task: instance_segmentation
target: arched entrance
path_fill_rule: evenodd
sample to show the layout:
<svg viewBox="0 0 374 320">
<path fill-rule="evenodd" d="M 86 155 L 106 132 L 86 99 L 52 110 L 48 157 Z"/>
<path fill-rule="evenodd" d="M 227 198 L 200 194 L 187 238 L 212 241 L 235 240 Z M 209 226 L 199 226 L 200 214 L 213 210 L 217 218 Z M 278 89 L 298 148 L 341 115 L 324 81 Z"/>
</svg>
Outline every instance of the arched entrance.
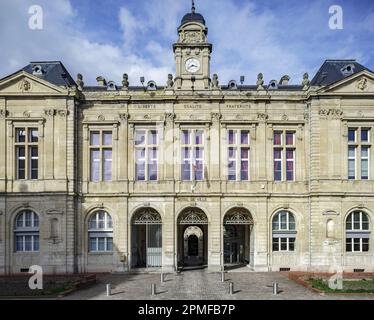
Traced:
<svg viewBox="0 0 374 320">
<path fill-rule="evenodd" d="M 253 220 L 251 214 L 246 209 L 240 208 L 233 208 L 225 215 L 223 223 L 223 229 L 224 266 L 231 266 L 249 264 L 251 260 L 251 254 L 253 246 L 253 238 L 252 234 L 253 224 Z"/>
<path fill-rule="evenodd" d="M 131 264 L 131 268 L 143 268 L 162 267 L 162 220 L 160 214 L 155 210 L 151 208 L 145 208 L 136 212 L 133 218 L 131 226 L 131 241 L 132 245 Z"/>
<path fill-rule="evenodd" d="M 181 213 L 178 219 L 178 245 L 177 243 L 178 251 L 178 267 L 185 267 L 202 266 L 207 265 L 207 254 L 208 220 L 205 214 L 201 209 L 195 208 L 188 208 Z"/>
</svg>

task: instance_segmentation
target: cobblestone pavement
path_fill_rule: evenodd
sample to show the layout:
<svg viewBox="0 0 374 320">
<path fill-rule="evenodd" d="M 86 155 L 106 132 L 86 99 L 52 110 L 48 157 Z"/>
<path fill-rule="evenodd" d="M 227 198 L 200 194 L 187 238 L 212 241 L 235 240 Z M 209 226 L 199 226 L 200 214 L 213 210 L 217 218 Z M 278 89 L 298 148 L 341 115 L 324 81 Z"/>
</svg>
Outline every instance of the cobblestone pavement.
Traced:
<svg viewBox="0 0 374 320">
<path fill-rule="evenodd" d="M 203 270 L 196 270 L 192 271 L 186 271 L 179 274 L 165 274 L 165 282 L 160 283 L 160 274 L 153 273 L 143 274 L 113 274 L 98 277 L 98 283 L 89 288 L 74 292 L 63 299 L 132 300 L 240 300 L 268 300 L 273 299 L 282 300 L 349 299 L 374 299 L 374 296 L 361 296 L 357 297 L 349 296 L 340 296 L 322 295 L 315 293 L 288 279 L 286 274 L 279 273 L 231 272 L 226 274 L 226 282 L 221 282 L 221 273 L 209 273 Z M 279 283 L 279 295 L 272 295 L 272 285 L 273 281 Z M 106 283 L 112 283 L 112 295 L 109 297 L 106 296 Z M 157 288 L 155 297 L 151 295 L 151 283 L 155 283 Z M 229 295 L 229 282 L 234 282 L 234 295 Z"/>
</svg>

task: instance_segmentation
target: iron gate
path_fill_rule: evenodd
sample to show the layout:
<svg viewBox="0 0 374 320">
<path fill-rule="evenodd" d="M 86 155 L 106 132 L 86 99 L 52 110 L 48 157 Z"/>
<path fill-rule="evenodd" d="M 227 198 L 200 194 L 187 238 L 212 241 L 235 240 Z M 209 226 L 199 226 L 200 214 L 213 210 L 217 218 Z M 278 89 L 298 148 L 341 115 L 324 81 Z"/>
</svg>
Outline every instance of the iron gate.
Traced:
<svg viewBox="0 0 374 320">
<path fill-rule="evenodd" d="M 146 209 L 137 214 L 133 222 L 132 239 L 132 265 L 136 267 L 144 267 L 149 268 L 162 266 L 162 222 L 161 217 L 154 209 Z"/>
</svg>

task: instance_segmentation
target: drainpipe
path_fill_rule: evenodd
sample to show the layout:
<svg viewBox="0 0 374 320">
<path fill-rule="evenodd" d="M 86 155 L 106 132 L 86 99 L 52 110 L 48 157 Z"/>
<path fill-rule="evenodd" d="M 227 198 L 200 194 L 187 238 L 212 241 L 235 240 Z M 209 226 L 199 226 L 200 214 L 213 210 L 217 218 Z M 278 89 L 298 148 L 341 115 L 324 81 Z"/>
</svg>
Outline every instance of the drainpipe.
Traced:
<svg viewBox="0 0 374 320">
<path fill-rule="evenodd" d="M 312 258 L 312 247 L 311 243 L 312 239 L 311 232 L 311 217 L 312 213 L 311 206 L 311 178 L 312 170 L 311 166 L 312 150 L 312 145 L 311 147 L 312 141 L 312 112 L 311 108 L 312 104 L 308 103 L 307 105 L 309 110 L 308 109 L 309 117 L 309 168 L 309 183 L 308 188 L 309 192 L 308 199 L 309 221 L 309 271 L 311 270 L 312 264 L 311 260 Z"/>
</svg>

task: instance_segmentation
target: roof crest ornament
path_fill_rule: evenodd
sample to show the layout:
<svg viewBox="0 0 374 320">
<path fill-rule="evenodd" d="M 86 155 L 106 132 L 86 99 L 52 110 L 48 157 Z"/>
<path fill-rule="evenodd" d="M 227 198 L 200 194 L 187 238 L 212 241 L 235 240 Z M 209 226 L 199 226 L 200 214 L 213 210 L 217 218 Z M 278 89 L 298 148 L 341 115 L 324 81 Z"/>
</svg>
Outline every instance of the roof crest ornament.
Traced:
<svg viewBox="0 0 374 320">
<path fill-rule="evenodd" d="M 192 9 L 191 10 L 192 14 L 195 14 L 196 9 L 195 6 L 195 2 L 196 1 L 192 0 Z"/>
</svg>

